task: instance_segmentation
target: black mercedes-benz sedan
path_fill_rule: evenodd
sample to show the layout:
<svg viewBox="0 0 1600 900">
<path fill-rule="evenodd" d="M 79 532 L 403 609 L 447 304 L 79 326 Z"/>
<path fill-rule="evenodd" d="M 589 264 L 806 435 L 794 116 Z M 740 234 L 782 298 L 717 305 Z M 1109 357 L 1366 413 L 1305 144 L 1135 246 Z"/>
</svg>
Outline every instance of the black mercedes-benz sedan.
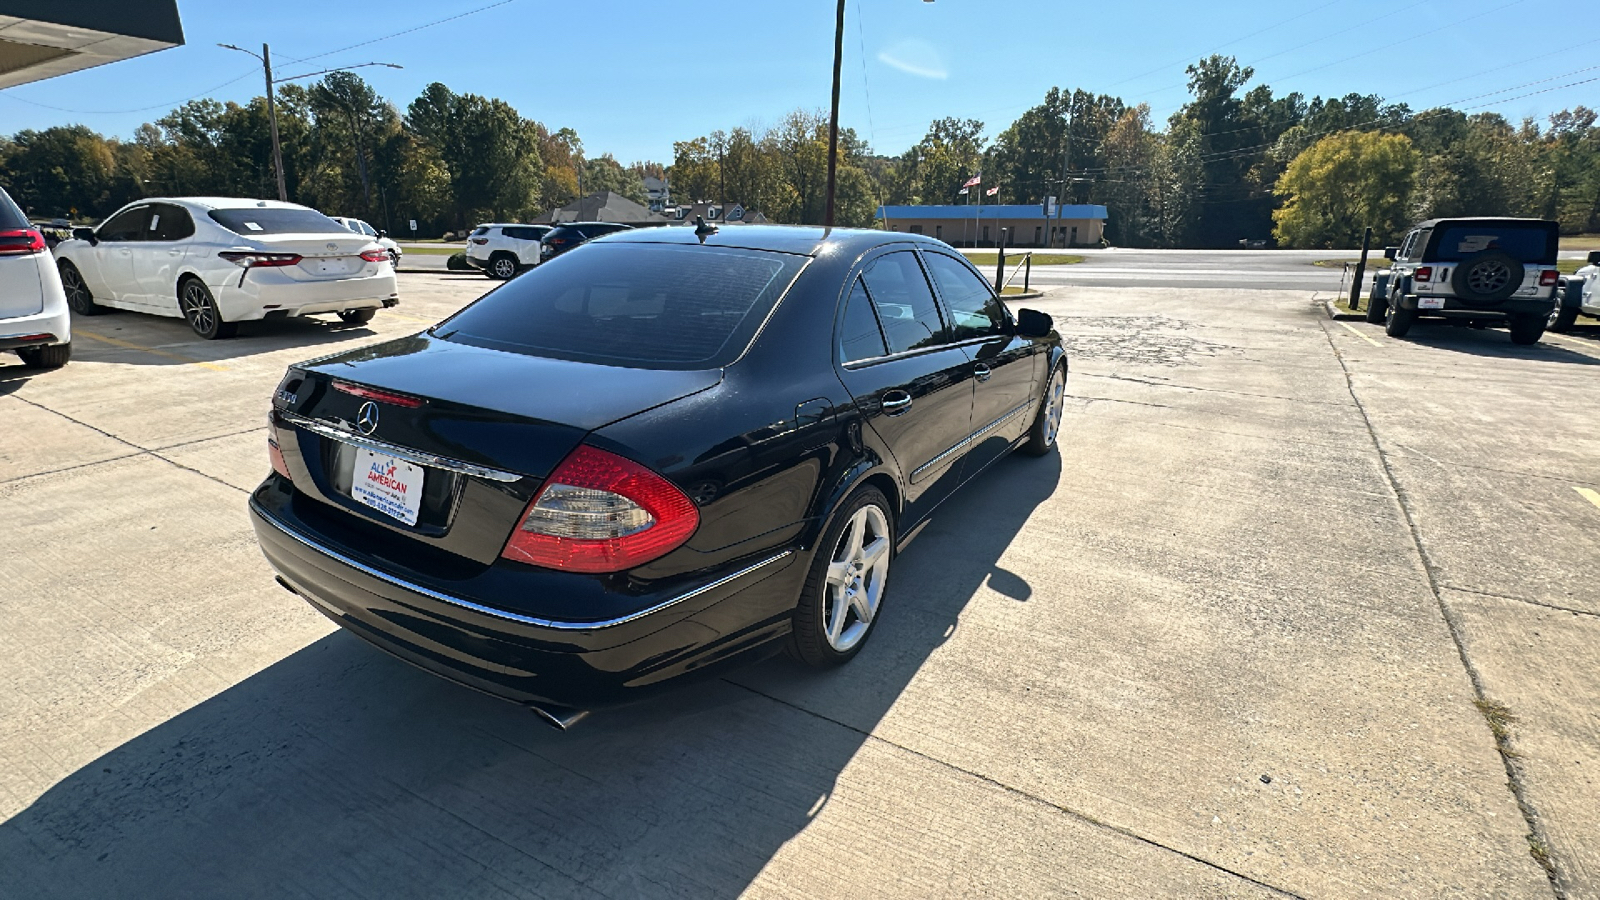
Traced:
<svg viewBox="0 0 1600 900">
<path fill-rule="evenodd" d="M 1068 362 L 1048 316 L 1026 309 L 1014 317 L 975 268 L 946 244 L 916 235 L 856 230 L 753 226 L 634 230 L 600 238 L 510 281 L 423 333 L 294 365 L 280 383 L 268 418 L 272 471 L 248 501 L 258 540 L 283 585 L 357 635 L 409 662 L 466 685 L 529 705 L 555 722 L 784 647 L 809 665 L 836 666 L 859 652 L 883 611 L 893 560 L 951 493 L 1015 447 L 1039 456 L 1052 451 L 1061 421 Z"/>
</svg>

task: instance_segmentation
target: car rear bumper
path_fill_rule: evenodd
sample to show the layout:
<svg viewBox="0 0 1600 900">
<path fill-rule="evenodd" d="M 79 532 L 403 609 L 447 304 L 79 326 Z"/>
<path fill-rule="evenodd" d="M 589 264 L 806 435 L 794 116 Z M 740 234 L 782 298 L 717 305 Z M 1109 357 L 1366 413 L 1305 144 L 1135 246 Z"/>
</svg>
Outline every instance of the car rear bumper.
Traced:
<svg viewBox="0 0 1600 900">
<path fill-rule="evenodd" d="M 71 315 L 64 305 L 53 304 L 47 299 L 45 303 L 45 311 L 25 316 L 0 318 L 0 350 L 9 350 L 69 343 L 71 339 Z M 48 338 L 37 337 L 48 334 Z"/>
<path fill-rule="evenodd" d="M 267 268 L 245 270 L 242 276 L 230 273 L 222 285 L 211 284 L 214 298 L 225 321 L 243 321 L 288 315 L 293 316 L 392 306 L 398 300 L 397 281 L 392 265 L 386 261 L 375 264 L 376 273 L 346 278 L 324 280 L 295 280 Z"/>
<path fill-rule="evenodd" d="M 799 554 L 787 549 L 742 562 L 647 598 L 637 613 L 600 623 L 556 622 L 523 615 L 399 575 L 376 560 L 327 540 L 294 515 L 291 492 L 269 478 L 249 500 L 251 519 L 263 553 L 284 584 L 338 624 L 392 654 L 443 677 L 515 702 L 589 709 L 626 703 L 687 676 L 707 674 L 761 651 L 789 631 L 790 617 L 760 611 L 793 608 Z"/>
<path fill-rule="evenodd" d="M 1548 316 L 1556 302 L 1553 296 L 1508 299 L 1490 306 L 1472 305 L 1452 297 L 1444 297 L 1444 308 L 1422 308 L 1420 304 L 1421 298 L 1416 295 L 1407 295 L 1401 298 L 1401 308 L 1418 311 L 1424 315 L 1437 315 L 1466 318 L 1507 318 L 1515 316 Z"/>
</svg>

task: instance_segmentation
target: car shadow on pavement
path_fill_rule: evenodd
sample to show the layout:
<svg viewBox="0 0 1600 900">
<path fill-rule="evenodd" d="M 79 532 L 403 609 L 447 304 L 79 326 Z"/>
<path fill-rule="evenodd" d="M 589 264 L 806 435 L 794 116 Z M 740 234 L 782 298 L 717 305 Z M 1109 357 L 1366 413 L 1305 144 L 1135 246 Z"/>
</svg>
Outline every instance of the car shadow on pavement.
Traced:
<svg viewBox="0 0 1600 900">
<path fill-rule="evenodd" d="M 1600 364 L 1600 359 L 1567 348 L 1546 338 L 1533 345 L 1518 345 L 1511 343 L 1508 332 L 1503 329 L 1443 325 L 1414 327 L 1404 340 L 1431 348 L 1492 358 L 1527 359 L 1592 366 Z M 1600 342 L 1594 348 L 1600 351 Z"/>
<path fill-rule="evenodd" d="M 331 318 L 294 317 L 275 321 L 242 322 L 237 337 L 210 341 L 196 335 L 183 319 L 136 314 L 73 318 L 74 358 L 91 363 L 112 355 L 121 363 L 164 366 L 204 362 L 217 362 L 301 347 L 315 350 L 319 345 L 379 337 L 378 333 L 364 325 L 348 325 Z M 429 326 L 419 321 L 414 328 L 419 331 Z"/>
<path fill-rule="evenodd" d="M 849 666 L 821 674 L 777 658 L 630 708 L 598 712 L 563 734 L 540 723 L 532 713 L 405 666 L 342 631 L 327 636 L 80 767 L 0 827 L 0 897 L 281 896 L 630 896 L 707 898 L 737 896 L 770 866 L 778 883 L 798 870 L 806 880 L 789 886 L 797 893 L 850 894 L 851 864 L 839 857 L 837 873 L 796 859 L 790 842 L 815 826 L 805 859 L 853 855 L 861 866 L 890 849 L 842 828 L 859 828 L 906 792 L 869 773 L 840 777 L 930 654 L 956 634 L 963 611 L 975 597 L 1011 604 L 1032 594 L 1026 582 L 996 565 L 1035 507 L 1051 495 L 1062 473 L 1058 455 L 1004 459 L 954 497 L 895 565 L 893 586 L 873 639 Z M 922 759 L 882 744 L 913 767 Z"/>
<path fill-rule="evenodd" d="M 39 370 L 30 368 L 23 365 L 19 359 L 12 364 L 0 363 L 0 396 L 4 396 L 18 390 L 33 377 L 39 374 Z"/>
</svg>

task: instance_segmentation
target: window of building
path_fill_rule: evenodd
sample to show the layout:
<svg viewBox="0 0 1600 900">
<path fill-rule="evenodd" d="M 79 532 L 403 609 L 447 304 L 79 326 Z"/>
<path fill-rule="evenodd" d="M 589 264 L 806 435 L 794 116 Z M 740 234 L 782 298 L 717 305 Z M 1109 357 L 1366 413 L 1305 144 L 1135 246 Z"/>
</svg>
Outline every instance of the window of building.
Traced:
<svg viewBox="0 0 1600 900">
<path fill-rule="evenodd" d="M 919 224 L 912 224 L 909 229 L 911 234 L 923 234 L 923 226 Z"/>
</svg>

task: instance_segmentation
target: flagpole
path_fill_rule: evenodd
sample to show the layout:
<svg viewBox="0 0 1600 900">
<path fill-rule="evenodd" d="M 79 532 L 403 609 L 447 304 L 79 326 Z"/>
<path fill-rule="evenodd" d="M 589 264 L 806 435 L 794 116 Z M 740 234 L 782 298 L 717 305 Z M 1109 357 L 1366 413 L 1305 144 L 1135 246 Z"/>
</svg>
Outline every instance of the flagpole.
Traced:
<svg viewBox="0 0 1600 900">
<path fill-rule="evenodd" d="M 978 247 L 979 236 L 981 233 L 981 225 L 982 185 L 981 180 L 977 186 L 977 205 L 975 208 L 974 233 L 974 249 Z"/>
</svg>

